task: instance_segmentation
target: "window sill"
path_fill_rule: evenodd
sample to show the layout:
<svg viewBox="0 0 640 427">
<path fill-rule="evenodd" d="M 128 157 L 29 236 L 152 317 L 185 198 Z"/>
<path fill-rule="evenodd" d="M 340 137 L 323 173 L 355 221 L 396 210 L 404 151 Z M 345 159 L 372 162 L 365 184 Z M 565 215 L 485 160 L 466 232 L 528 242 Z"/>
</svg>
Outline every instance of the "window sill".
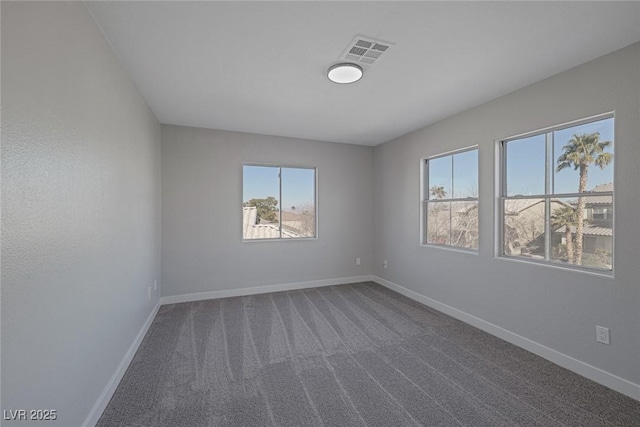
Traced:
<svg viewBox="0 0 640 427">
<path fill-rule="evenodd" d="M 614 271 L 595 269 L 587 267 L 581 267 L 573 266 L 557 263 L 553 263 L 546 261 L 539 261 L 531 259 L 524 259 L 520 257 L 502 255 L 498 255 L 493 258 L 500 260 L 504 260 L 508 262 L 516 262 L 541 266 L 564 271 L 574 272 L 605 278 L 614 279 Z"/>
<path fill-rule="evenodd" d="M 426 248 L 432 248 L 436 249 L 462 253 L 474 255 L 478 255 L 479 251 L 476 249 L 469 249 L 465 248 L 446 245 L 433 244 L 429 243 L 421 243 L 420 246 Z"/>
<path fill-rule="evenodd" d="M 242 239 L 242 243 L 267 242 L 271 242 L 298 241 L 313 241 L 318 240 L 318 237 L 306 237 L 304 238 L 286 238 L 264 239 Z"/>
</svg>

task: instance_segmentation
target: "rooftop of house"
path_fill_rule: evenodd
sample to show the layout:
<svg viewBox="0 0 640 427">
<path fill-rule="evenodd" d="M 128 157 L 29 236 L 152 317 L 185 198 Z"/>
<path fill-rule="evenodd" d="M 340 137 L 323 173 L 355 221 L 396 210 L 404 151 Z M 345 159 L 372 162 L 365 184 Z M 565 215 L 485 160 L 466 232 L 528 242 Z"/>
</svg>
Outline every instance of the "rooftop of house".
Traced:
<svg viewBox="0 0 640 427">
<path fill-rule="evenodd" d="M 609 205 L 613 203 L 612 196 L 608 195 L 604 196 L 596 196 L 590 197 L 586 200 L 588 205 Z M 611 181 L 610 183 L 602 184 L 595 187 L 588 193 L 613 192 L 613 184 Z"/>
<path fill-rule="evenodd" d="M 279 225 L 276 223 L 260 224 L 256 224 L 257 214 L 257 207 L 243 207 L 243 239 L 247 240 L 260 239 L 277 239 L 282 237 L 285 238 L 296 238 L 303 237 L 300 235 L 283 229 L 281 236 Z"/>
<path fill-rule="evenodd" d="M 585 222 L 583 230 L 583 234 L 587 236 L 607 236 L 612 237 L 613 233 L 611 228 L 593 225 Z M 565 226 L 563 226 L 555 230 L 556 233 L 560 233 L 564 234 L 566 229 Z M 576 233 L 576 226 L 570 226 L 572 234 Z"/>
</svg>

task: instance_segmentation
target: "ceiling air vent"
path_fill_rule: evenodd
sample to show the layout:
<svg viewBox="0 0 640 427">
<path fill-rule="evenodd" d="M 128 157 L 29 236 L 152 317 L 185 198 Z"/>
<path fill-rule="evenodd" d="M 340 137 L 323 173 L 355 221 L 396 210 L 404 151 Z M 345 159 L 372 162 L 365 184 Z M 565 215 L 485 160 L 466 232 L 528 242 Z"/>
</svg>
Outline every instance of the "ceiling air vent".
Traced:
<svg viewBox="0 0 640 427">
<path fill-rule="evenodd" d="M 367 64 L 373 64 L 378 61 L 383 54 L 394 44 L 363 36 L 357 36 L 349 45 L 343 54 L 340 58 L 356 63 Z"/>
</svg>

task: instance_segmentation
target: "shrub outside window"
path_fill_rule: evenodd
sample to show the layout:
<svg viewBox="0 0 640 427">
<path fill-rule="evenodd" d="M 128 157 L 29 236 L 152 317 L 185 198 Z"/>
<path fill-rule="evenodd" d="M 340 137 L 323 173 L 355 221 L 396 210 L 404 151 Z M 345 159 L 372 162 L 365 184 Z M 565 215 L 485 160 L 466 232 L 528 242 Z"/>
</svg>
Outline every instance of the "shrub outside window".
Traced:
<svg viewBox="0 0 640 427">
<path fill-rule="evenodd" d="M 565 266 L 573 268 L 613 272 L 614 154 L 614 122 L 613 113 L 592 118 L 501 141 L 502 178 L 499 210 L 501 217 L 501 256 Z"/>
</svg>

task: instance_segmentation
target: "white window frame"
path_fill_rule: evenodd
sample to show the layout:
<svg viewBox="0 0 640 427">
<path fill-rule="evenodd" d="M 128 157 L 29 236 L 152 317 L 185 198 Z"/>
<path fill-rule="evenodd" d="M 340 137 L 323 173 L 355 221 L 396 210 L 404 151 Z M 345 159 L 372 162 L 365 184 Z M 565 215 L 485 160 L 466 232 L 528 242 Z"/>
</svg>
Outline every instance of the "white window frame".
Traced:
<svg viewBox="0 0 640 427">
<path fill-rule="evenodd" d="M 436 248 L 463 252 L 473 254 L 478 254 L 480 245 L 480 235 L 479 212 L 480 207 L 479 188 L 479 145 L 474 145 L 454 150 L 423 158 L 420 159 L 420 173 L 421 177 L 420 184 L 420 245 L 424 247 Z M 474 201 L 477 203 L 478 217 L 478 248 L 468 248 L 446 244 L 441 244 L 428 242 L 428 203 L 456 202 L 461 201 Z M 431 160 L 452 156 L 474 150 L 478 151 L 478 175 L 477 179 L 478 193 L 477 197 L 453 198 L 439 199 L 439 201 L 429 200 L 428 191 L 429 193 L 429 171 L 428 164 Z M 452 186 L 454 169 L 452 166 Z M 451 233 L 451 226 L 448 232 Z"/>
<path fill-rule="evenodd" d="M 282 191 L 281 172 L 283 168 L 288 169 L 306 169 L 314 171 L 314 197 L 315 223 L 314 236 L 310 237 L 282 237 L 282 229 L 281 222 L 277 223 L 280 236 L 276 238 L 254 239 L 245 239 L 244 236 L 243 224 L 241 222 L 241 230 L 242 242 L 272 242 L 293 241 L 318 240 L 319 220 L 318 193 L 318 168 L 315 166 L 257 162 L 242 162 L 241 178 L 241 191 L 243 203 L 244 203 L 244 166 L 269 167 L 278 168 L 278 188 L 278 217 L 282 219 Z"/>
<path fill-rule="evenodd" d="M 585 196 L 585 193 L 560 193 L 554 194 L 552 184 L 555 174 L 548 171 L 550 167 L 552 171 L 555 166 L 553 132 L 607 119 L 614 118 L 613 141 L 615 145 L 615 112 L 612 111 L 565 123 L 505 138 L 497 141 L 498 162 L 499 166 L 497 175 L 499 181 L 497 187 L 498 197 L 495 211 L 497 215 L 496 221 L 497 225 L 495 256 L 501 259 L 515 261 L 600 275 L 610 277 L 614 277 L 615 265 L 615 189 L 616 175 L 615 160 L 612 165 L 613 191 L 607 192 L 598 192 L 598 195 L 611 197 L 614 212 L 610 214 L 612 221 L 612 242 L 611 263 L 612 267 L 610 270 L 580 265 L 559 263 L 551 261 L 551 213 L 550 200 Z M 545 260 L 532 259 L 515 255 L 506 255 L 504 249 L 505 216 L 504 211 L 505 200 L 524 199 L 545 199 Z M 511 141 L 532 137 L 545 134 L 545 194 L 522 196 L 507 196 L 507 163 L 505 146 Z M 593 195 L 591 192 L 586 195 Z"/>
</svg>

